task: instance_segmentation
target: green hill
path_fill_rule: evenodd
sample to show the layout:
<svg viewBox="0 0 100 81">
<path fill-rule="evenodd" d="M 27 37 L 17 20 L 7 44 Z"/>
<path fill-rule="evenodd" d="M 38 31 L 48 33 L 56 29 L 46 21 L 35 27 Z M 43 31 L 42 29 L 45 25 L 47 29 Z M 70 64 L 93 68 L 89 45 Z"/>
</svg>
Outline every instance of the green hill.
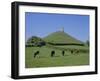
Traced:
<svg viewBox="0 0 100 81">
<path fill-rule="evenodd" d="M 44 41 L 53 43 L 57 44 L 61 43 L 59 44 L 82 44 L 84 43 L 80 41 L 71 36 L 66 33 L 62 31 L 58 31 L 56 32 L 55 32 L 51 34 L 46 37 L 42 38 L 44 39 Z"/>
</svg>

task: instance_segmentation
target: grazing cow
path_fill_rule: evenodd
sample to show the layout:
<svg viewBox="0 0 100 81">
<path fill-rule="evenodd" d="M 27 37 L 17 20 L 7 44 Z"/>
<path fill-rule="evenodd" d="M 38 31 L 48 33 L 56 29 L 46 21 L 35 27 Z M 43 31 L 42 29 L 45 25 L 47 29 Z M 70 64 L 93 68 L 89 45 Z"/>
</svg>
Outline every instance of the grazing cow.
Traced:
<svg viewBox="0 0 100 81">
<path fill-rule="evenodd" d="M 51 56 L 52 58 L 55 54 L 55 51 L 51 51 Z"/>
<path fill-rule="evenodd" d="M 39 51 L 36 51 L 34 54 L 34 59 L 38 54 L 39 56 Z"/>
<path fill-rule="evenodd" d="M 77 55 L 79 52 L 79 50 L 76 50 Z"/>
<path fill-rule="evenodd" d="M 64 56 L 65 52 L 66 51 L 62 51 L 62 55 Z"/>
<path fill-rule="evenodd" d="M 73 54 L 73 52 L 75 51 L 71 50 L 71 54 Z"/>
<path fill-rule="evenodd" d="M 76 48 L 74 51 L 75 54 L 78 54 L 79 52 L 78 48 L 77 50 Z"/>
</svg>

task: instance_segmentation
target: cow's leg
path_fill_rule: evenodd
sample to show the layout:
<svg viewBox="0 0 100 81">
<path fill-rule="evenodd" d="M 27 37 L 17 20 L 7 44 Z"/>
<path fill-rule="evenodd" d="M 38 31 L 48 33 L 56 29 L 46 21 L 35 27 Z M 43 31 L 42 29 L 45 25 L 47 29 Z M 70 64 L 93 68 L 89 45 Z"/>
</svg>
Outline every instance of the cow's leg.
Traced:
<svg viewBox="0 0 100 81">
<path fill-rule="evenodd" d="M 36 53 L 34 53 L 34 59 L 36 57 Z"/>
<path fill-rule="evenodd" d="M 63 51 L 62 51 L 62 52 L 63 57 L 65 52 Z"/>
</svg>

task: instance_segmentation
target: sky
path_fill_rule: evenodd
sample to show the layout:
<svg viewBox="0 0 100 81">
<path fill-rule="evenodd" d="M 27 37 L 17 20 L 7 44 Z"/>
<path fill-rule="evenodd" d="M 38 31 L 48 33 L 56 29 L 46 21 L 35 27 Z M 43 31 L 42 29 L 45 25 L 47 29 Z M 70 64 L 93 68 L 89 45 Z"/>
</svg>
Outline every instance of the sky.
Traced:
<svg viewBox="0 0 100 81">
<path fill-rule="evenodd" d="M 64 32 L 65 32 L 77 39 L 82 41 L 84 42 L 88 40 L 89 40 L 89 15 L 83 15 L 67 14 L 59 14 L 43 13 L 39 13 L 29 12 L 25 12 L 25 38 L 26 40 L 32 36 L 37 36 L 42 38 L 52 33 L 57 31 L 61 31 L 62 28 L 64 28 Z"/>
</svg>

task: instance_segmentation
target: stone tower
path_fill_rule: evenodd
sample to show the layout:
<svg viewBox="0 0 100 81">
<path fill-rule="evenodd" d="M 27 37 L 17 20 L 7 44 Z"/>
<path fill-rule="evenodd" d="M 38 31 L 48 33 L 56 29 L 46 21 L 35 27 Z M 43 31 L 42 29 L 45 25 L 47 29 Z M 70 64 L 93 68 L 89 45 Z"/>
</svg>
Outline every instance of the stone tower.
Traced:
<svg viewBox="0 0 100 81">
<path fill-rule="evenodd" d="M 64 27 L 62 27 L 61 30 L 61 32 L 64 32 Z"/>
</svg>

